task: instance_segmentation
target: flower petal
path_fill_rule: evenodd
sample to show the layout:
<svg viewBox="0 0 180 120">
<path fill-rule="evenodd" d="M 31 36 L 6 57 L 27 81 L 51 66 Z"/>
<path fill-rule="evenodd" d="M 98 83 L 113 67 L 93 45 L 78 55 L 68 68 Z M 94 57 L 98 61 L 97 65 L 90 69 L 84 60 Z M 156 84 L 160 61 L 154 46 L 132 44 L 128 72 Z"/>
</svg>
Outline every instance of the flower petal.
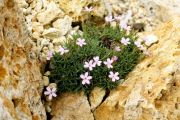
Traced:
<svg viewBox="0 0 180 120">
<path fill-rule="evenodd" d="M 48 91 L 45 91 L 44 94 L 45 95 L 47 95 L 52 94 Z"/>
<path fill-rule="evenodd" d="M 51 93 L 48 98 L 50 100 L 52 100 L 52 96 L 53 97 Z"/>
<path fill-rule="evenodd" d="M 54 97 L 57 97 L 57 94 L 56 93 L 52 93 L 53 98 Z"/>
</svg>

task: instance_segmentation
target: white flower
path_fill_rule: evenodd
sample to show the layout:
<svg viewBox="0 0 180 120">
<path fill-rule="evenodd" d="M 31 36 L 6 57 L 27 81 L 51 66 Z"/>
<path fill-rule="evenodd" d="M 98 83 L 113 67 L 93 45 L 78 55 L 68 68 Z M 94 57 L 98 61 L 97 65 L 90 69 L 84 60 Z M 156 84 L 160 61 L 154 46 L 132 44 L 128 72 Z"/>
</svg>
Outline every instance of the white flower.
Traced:
<svg viewBox="0 0 180 120">
<path fill-rule="evenodd" d="M 52 50 L 48 52 L 47 57 L 46 59 L 49 60 L 53 57 L 54 51 L 53 52 Z"/>
<path fill-rule="evenodd" d="M 94 64 L 100 66 L 102 62 L 102 61 L 99 60 L 99 56 L 97 56 L 93 58 L 94 60 Z"/>
<path fill-rule="evenodd" d="M 110 15 L 111 16 L 106 16 L 105 19 L 106 22 L 110 22 L 114 21 L 113 17 Z"/>
<path fill-rule="evenodd" d="M 111 71 L 110 71 L 109 75 L 109 79 L 110 77 L 114 83 L 116 80 L 119 80 L 119 76 L 118 78 L 119 73 L 118 72 L 114 73 Z"/>
<path fill-rule="evenodd" d="M 117 46 L 113 49 L 118 52 L 122 50 L 119 48 L 121 47 Z"/>
<path fill-rule="evenodd" d="M 57 97 L 56 92 L 56 88 L 54 88 L 46 87 L 46 90 L 48 90 L 43 93 L 46 95 L 48 95 L 48 99 L 51 100 L 52 100 L 53 97 Z"/>
<path fill-rule="evenodd" d="M 83 85 L 88 84 L 90 84 L 90 80 L 92 79 L 92 76 L 89 76 L 87 71 L 85 74 L 81 74 L 80 77 L 82 79 L 82 83 Z"/>
<path fill-rule="evenodd" d="M 104 63 L 107 67 L 108 68 L 113 68 L 112 64 L 114 61 L 109 58 L 108 57 L 107 61 L 104 61 Z"/>
<path fill-rule="evenodd" d="M 114 61 L 112 62 L 116 62 L 118 59 L 118 57 L 117 56 L 114 56 L 110 59 Z"/>
<path fill-rule="evenodd" d="M 85 62 L 84 68 L 88 68 L 91 72 L 95 66 L 95 63 L 94 65 L 93 60 L 88 61 L 90 62 Z"/>
<path fill-rule="evenodd" d="M 89 12 L 93 11 L 93 10 L 92 6 L 88 7 L 86 5 L 85 10 L 85 11 Z"/>
<path fill-rule="evenodd" d="M 64 49 L 66 48 L 61 47 L 60 46 L 59 51 L 62 56 L 63 54 L 69 52 L 69 50 Z"/>
<path fill-rule="evenodd" d="M 119 25 L 120 27 L 121 28 L 127 31 L 130 31 L 131 30 L 130 26 L 127 25 L 126 21 L 121 21 Z"/>
<path fill-rule="evenodd" d="M 78 37 L 76 44 L 80 46 L 81 47 L 84 45 L 86 45 L 85 39 L 79 38 Z"/>
<path fill-rule="evenodd" d="M 148 46 L 149 46 L 154 43 L 158 41 L 158 40 L 157 36 L 156 36 L 152 34 L 150 35 L 146 35 L 148 36 L 144 37 L 145 44 Z"/>
<path fill-rule="evenodd" d="M 142 46 L 140 41 L 135 41 L 134 44 L 139 48 Z"/>
<path fill-rule="evenodd" d="M 130 43 L 130 39 L 128 38 L 125 39 L 124 36 L 121 40 L 121 43 L 125 45 L 131 44 Z"/>
<path fill-rule="evenodd" d="M 122 16 L 118 15 L 120 16 L 116 16 L 113 18 L 117 21 L 120 21 L 122 18 Z"/>
</svg>

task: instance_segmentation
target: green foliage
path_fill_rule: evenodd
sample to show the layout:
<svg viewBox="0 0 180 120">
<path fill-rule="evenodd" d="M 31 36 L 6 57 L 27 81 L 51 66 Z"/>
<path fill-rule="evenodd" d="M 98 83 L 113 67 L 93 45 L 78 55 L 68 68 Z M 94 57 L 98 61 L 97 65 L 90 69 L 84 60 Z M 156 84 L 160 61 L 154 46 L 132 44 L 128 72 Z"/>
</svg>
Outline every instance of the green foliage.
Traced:
<svg viewBox="0 0 180 120">
<path fill-rule="evenodd" d="M 97 86 L 106 89 L 112 89 L 116 87 L 126 76 L 135 66 L 138 62 L 141 57 L 141 52 L 134 44 L 134 42 L 137 38 L 136 34 L 132 33 L 127 35 L 125 31 L 118 28 L 113 28 L 108 25 L 99 27 L 91 24 L 83 24 L 83 34 L 82 38 L 85 39 L 87 44 L 85 46 L 81 47 L 76 44 L 76 40 L 81 36 L 77 34 L 74 37 L 74 39 L 68 41 L 68 43 L 64 46 L 70 51 L 63 55 L 56 53 L 53 57 L 50 62 L 50 68 L 51 72 L 50 81 L 51 82 L 57 83 L 57 90 L 59 93 L 66 92 L 76 92 L 82 90 L 88 94 L 93 88 Z M 117 56 L 118 60 L 113 64 L 113 69 L 108 69 L 102 62 L 102 65 L 95 67 L 92 71 L 88 71 L 89 70 L 84 68 L 84 62 L 92 59 L 96 56 L 99 56 L 101 61 L 106 61 L 107 58 L 111 58 L 113 56 Z M 85 73 L 87 70 L 93 78 L 91 81 L 90 85 L 82 85 L 82 81 L 80 75 Z M 121 80 L 114 82 L 108 77 L 110 71 L 119 72 L 119 76 Z M 126 46 L 120 44 L 121 37 L 130 38 L 132 43 Z M 114 46 L 116 45 L 120 46 L 122 50 L 120 52 L 114 51 Z"/>
</svg>

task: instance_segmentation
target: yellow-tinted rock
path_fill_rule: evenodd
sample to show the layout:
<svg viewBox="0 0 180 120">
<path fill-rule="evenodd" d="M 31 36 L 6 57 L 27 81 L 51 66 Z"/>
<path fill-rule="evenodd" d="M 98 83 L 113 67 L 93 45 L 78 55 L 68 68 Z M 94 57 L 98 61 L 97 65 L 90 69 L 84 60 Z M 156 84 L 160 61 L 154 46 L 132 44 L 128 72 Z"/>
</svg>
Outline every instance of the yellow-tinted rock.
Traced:
<svg viewBox="0 0 180 120">
<path fill-rule="evenodd" d="M 46 115 L 44 107 L 41 101 L 41 94 L 42 90 L 41 86 L 42 82 L 42 76 L 40 72 L 40 64 L 37 60 L 30 57 L 33 48 L 27 33 L 28 33 L 20 10 L 17 7 L 17 3 L 12 0 L 1 0 L 0 3 L 0 42 L 0 51 L 1 49 L 0 56 L 0 120 L 46 120 Z"/>
<path fill-rule="evenodd" d="M 99 105 L 101 105 L 99 104 L 103 101 L 104 95 L 105 97 L 106 91 L 104 89 L 98 87 L 94 88 L 91 92 L 90 97 L 89 95 L 89 100 L 91 107 L 92 111 L 93 110 Z"/>
<path fill-rule="evenodd" d="M 158 36 L 158 43 L 150 47 L 149 50 L 151 52 L 152 56 L 144 59 L 141 63 L 137 65 L 133 72 L 129 74 L 125 82 L 116 89 L 112 91 L 107 99 L 98 107 L 94 113 L 96 120 L 158 120 L 156 119 L 163 120 L 179 120 L 180 118 L 179 97 L 180 99 L 180 55 L 176 52 L 180 50 L 180 19 L 178 18 L 172 21 L 165 24 L 160 28 L 153 33 Z"/>
<path fill-rule="evenodd" d="M 82 92 L 78 94 L 74 93 L 68 93 L 62 94 L 56 99 L 52 102 L 52 107 L 51 105 L 52 112 L 51 110 L 52 120 L 94 120 L 93 115 L 91 112 L 89 104 L 86 96 L 85 96 Z"/>
</svg>

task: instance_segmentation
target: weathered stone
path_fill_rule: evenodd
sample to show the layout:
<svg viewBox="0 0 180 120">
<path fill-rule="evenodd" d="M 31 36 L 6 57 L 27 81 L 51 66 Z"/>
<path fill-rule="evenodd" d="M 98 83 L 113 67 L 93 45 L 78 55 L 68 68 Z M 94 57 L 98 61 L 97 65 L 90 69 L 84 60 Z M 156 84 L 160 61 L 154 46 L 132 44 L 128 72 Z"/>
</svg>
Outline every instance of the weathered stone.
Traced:
<svg viewBox="0 0 180 120">
<path fill-rule="evenodd" d="M 46 71 L 44 75 L 47 76 L 49 76 L 51 74 L 50 71 Z"/>
<path fill-rule="evenodd" d="M 71 29 L 73 28 L 71 26 L 72 22 L 72 18 L 68 16 L 66 16 L 62 19 L 60 19 L 56 20 L 53 24 L 53 27 L 59 29 L 61 34 L 62 35 L 68 34 L 66 33 Z"/>
<path fill-rule="evenodd" d="M 93 89 L 89 97 L 89 101 L 91 106 L 92 111 L 93 110 L 98 106 L 99 106 L 103 99 L 106 93 L 106 91 L 104 89 L 97 87 Z"/>
<path fill-rule="evenodd" d="M 178 0 L 163 0 L 165 1 L 157 0 L 149 0 L 143 1 L 145 0 L 139 0 L 138 3 L 139 5 L 143 6 L 146 10 L 146 14 L 149 16 L 154 16 L 152 17 L 153 21 L 155 19 L 159 19 L 161 21 L 166 21 L 170 20 L 175 16 L 177 15 L 180 16 L 180 1 Z M 164 11 L 166 11 L 166 14 L 164 14 Z"/>
<path fill-rule="evenodd" d="M 102 17 L 105 15 L 107 9 L 108 10 L 109 10 L 109 6 L 107 6 L 104 5 L 108 2 L 108 5 L 110 4 L 110 2 L 103 0 L 95 1 L 92 2 L 91 0 L 64 0 L 66 1 L 60 0 L 56 0 L 59 2 L 59 6 L 65 13 L 66 14 L 73 18 L 73 21 L 83 21 L 88 18 L 89 14 L 91 14 L 95 16 Z M 92 4 L 93 3 L 93 11 L 90 13 L 86 12 L 84 8 L 87 7 L 87 6 Z"/>
<path fill-rule="evenodd" d="M 98 107 L 94 113 L 96 120 L 145 120 L 143 119 L 150 120 L 158 120 L 156 119 L 165 120 L 180 120 L 180 110 L 178 106 L 179 104 L 178 100 L 180 97 L 180 47 L 180 17 L 172 21 L 167 23 L 157 30 L 153 34 L 157 35 L 159 39 L 158 43 L 151 46 L 148 50 L 151 52 L 152 56 L 144 59 L 141 63 L 137 65 L 134 71 L 129 74 L 125 82 L 121 85 L 119 85 L 117 89 L 113 90 L 104 102 Z"/>
<path fill-rule="evenodd" d="M 49 84 L 49 78 L 47 76 L 43 76 L 43 80 L 44 86 L 48 86 Z"/>
<path fill-rule="evenodd" d="M 59 29 L 53 28 L 48 28 L 50 29 L 45 29 L 43 33 L 42 34 L 45 38 L 52 39 L 53 39 L 57 38 L 61 36 L 61 31 Z"/>
<path fill-rule="evenodd" d="M 35 32 L 42 33 L 44 29 L 42 24 L 41 24 L 38 22 L 32 22 L 32 28 L 33 32 Z"/>
<path fill-rule="evenodd" d="M 38 60 L 31 57 L 31 53 L 35 53 L 33 46 L 28 36 L 28 32 L 24 23 L 23 16 L 19 9 L 17 7 L 17 3 L 13 0 L 0 0 L 0 15 L 1 13 L 0 22 L 0 51 L 1 49 L 0 56 L 1 60 L 0 61 L 0 119 L 3 120 L 46 120 L 46 116 L 45 109 L 41 101 L 42 83 L 43 82 L 41 73 L 40 72 L 40 63 Z"/>
<path fill-rule="evenodd" d="M 59 95 L 57 99 L 55 99 L 52 103 L 51 109 L 52 109 L 51 113 L 52 117 L 52 120 L 94 120 L 93 115 L 91 112 L 89 104 L 86 96 L 81 92 L 82 93 L 67 93 Z"/>
<path fill-rule="evenodd" d="M 41 12 L 37 14 L 37 17 L 38 21 L 44 25 L 48 24 L 53 20 L 59 16 L 63 17 L 62 16 L 65 14 L 61 11 L 63 10 L 60 10 L 58 6 L 52 1 L 48 4 L 48 5 L 46 10 Z"/>
<path fill-rule="evenodd" d="M 65 44 L 67 41 L 65 36 L 61 36 L 61 37 L 53 39 L 52 43 L 55 45 L 58 45 Z"/>
<path fill-rule="evenodd" d="M 82 0 L 75 0 L 71 1 L 73 0 L 69 0 L 63 1 L 64 0 L 59 0 L 59 6 L 65 13 L 66 14 L 73 18 L 73 20 L 77 21 L 78 20 L 80 19 L 77 17 L 82 17 L 82 13 L 81 13 L 83 9 L 84 5 L 85 7 L 86 2 L 88 2 L 88 0 L 80 1 Z"/>
</svg>

